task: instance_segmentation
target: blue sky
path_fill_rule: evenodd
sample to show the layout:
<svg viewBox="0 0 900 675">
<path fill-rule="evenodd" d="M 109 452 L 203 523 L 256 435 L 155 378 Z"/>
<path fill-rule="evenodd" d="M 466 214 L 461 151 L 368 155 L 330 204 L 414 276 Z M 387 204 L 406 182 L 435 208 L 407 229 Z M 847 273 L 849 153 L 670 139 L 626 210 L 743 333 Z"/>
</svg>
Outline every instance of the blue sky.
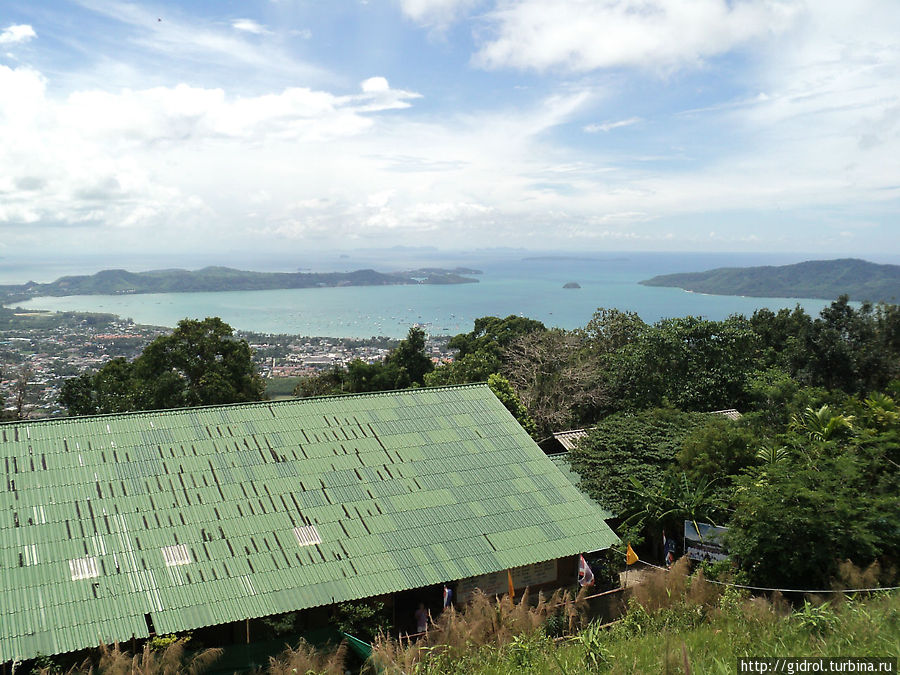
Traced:
<svg viewBox="0 0 900 675">
<path fill-rule="evenodd" d="M 900 4 L 893 0 L 340 0 L 215 0 L 161 3 L 108 0 L 5 0 L 0 9 L 0 257 L 28 256 L 38 247 L 47 252 L 278 251 L 428 245 L 451 249 L 499 246 L 577 250 L 805 251 L 827 255 L 900 255 Z"/>
</svg>

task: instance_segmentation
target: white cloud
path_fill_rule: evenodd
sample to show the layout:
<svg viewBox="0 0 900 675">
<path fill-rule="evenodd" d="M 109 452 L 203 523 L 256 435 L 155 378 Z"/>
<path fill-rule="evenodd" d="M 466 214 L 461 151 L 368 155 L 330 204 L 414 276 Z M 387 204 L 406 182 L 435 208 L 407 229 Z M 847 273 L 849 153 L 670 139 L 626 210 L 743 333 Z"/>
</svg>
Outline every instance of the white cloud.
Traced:
<svg viewBox="0 0 900 675">
<path fill-rule="evenodd" d="M 327 185 L 318 174 L 329 163 L 331 180 L 342 180 L 353 173 L 354 146 L 348 140 L 366 134 L 375 123 L 373 114 L 405 104 L 418 95 L 379 87 L 373 92 L 345 96 L 302 88 L 288 88 L 279 93 L 253 97 L 230 97 L 225 91 L 180 85 L 142 90 L 80 91 L 58 99 L 48 93 L 45 78 L 35 70 L 0 66 L 0 131 L 6 140 L 0 147 L 0 225 L 91 226 L 103 231 L 132 230 L 160 242 L 159 233 L 176 226 L 187 236 L 220 226 L 236 203 L 241 211 L 252 207 L 273 220 L 289 195 L 296 198 L 298 177 L 310 170 L 316 190 Z M 14 230 L 16 238 L 34 235 Z"/>
<path fill-rule="evenodd" d="M 613 129 L 630 126 L 641 121 L 640 117 L 632 117 L 612 122 L 599 123 L 592 123 L 585 126 L 583 130 L 588 133 L 607 132 Z"/>
<path fill-rule="evenodd" d="M 398 0 L 404 14 L 413 20 L 421 24 L 442 27 L 452 22 L 465 11 L 481 3 L 482 0 Z"/>
<path fill-rule="evenodd" d="M 269 29 L 268 29 L 252 19 L 243 18 L 232 21 L 232 27 L 237 30 L 254 34 L 259 35 L 270 33 Z"/>
<path fill-rule="evenodd" d="M 363 92 L 370 93 L 388 91 L 390 87 L 386 78 L 378 76 L 367 79 L 361 83 L 361 88 Z"/>
<path fill-rule="evenodd" d="M 26 42 L 36 37 L 36 34 L 31 25 L 23 24 L 11 25 L 0 31 L 0 45 L 6 45 L 22 43 Z"/>
<path fill-rule="evenodd" d="M 794 5 L 776 0 L 612 0 L 602 2 L 591 0 L 520 0 L 516 2 L 501 0 L 496 8 L 485 16 L 492 33 L 474 57 L 475 63 L 487 68 L 516 68 L 542 71 L 553 67 L 578 73 L 603 68 L 630 66 L 666 71 L 685 66 L 695 66 L 709 58 L 729 51 L 745 43 L 778 33 L 788 27 L 797 12 Z"/>
</svg>

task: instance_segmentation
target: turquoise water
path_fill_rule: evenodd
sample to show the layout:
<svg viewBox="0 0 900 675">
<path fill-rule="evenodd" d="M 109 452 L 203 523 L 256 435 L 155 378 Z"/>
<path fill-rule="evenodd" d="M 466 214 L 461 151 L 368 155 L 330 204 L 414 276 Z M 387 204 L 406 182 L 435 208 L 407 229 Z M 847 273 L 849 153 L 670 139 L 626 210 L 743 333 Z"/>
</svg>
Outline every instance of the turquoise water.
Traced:
<svg viewBox="0 0 900 675">
<path fill-rule="evenodd" d="M 171 326 L 184 317 L 218 316 L 236 328 L 260 332 L 343 337 L 404 336 L 412 323 L 424 324 L 432 335 L 450 335 L 471 330 L 474 319 L 481 316 L 519 314 L 567 329 L 584 326 L 598 306 L 634 311 L 649 323 L 665 317 L 695 315 L 718 320 L 733 314 L 750 314 L 760 307 L 779 308 L 800 305 L 813 315 L 830 303 L 821 300 L 751 298 L 694 294 L 679 289 L 643 287 L 636 282 L 654 275 L 679 271 L 699 271 L 714 267 L 793 263 L 810 257 L 707 254 L 593 254 L 592 258 L 525 259 L 536 254 L 495 255 L 415 253 L 417 263 L 403 266 L 401 258 L 411 254 L 396 254 L 397 260 L 359 256 L 317 260 L 308 268 L 338 270 L 370 266 L 384 271 L 429 265 L 475 267 L 484 271 L 477 284 L 442 286 L 387 286 L 111 296 L 78 296 L 35 298 L 19 306 L 29 309 L 105 312 L 131 318 L 138 323 Z M 253 269 L 298 269 L 285 260 Z M 570 280 L 581 284 L 581 289 L 562 289 Z"/>
</svg>

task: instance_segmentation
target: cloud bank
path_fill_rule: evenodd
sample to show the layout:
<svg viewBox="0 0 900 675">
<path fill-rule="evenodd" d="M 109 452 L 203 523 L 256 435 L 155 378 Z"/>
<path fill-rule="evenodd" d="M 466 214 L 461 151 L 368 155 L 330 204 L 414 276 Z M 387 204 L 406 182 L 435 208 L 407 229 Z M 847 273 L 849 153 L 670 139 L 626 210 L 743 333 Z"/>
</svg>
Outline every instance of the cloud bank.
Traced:
<svg viewBox="0 0 900 675">
<path fill-rule="evenodd" d="M 294 25 L 277 21 L 297 8 L 282 3 L 258 20 L 225 15 L 207 20 L 148 6 L 102 0 L 77 0 L 83 9 L 121 27 L 105 50 L 101 32 L 90 36 L 103 58 L 90 62 L 91 73 L 128 73 L 114 84 L 80 69 L 0 60 L 0 239 L 12 247 L 48 242 L 63 248 L 92 239 L 123 248 L 180 242 L 187 247 L 316 247 L 383 244 L 580 246 L 832 248 L 896 248 L 895 222 L 900 196 L 900 72 L 900 5 L 889 0 L 782 2 L 778 0 L 611 0 L 598 3 L 581 0 L 401 0 L 390 6 L 396 31 L 420 51 L 392 55 L 394 33 L 354 61 L 345 53 L 357 43 L 329 43 L 329 26 L 316 25 L 304 36 L 309 17 L 300 15 Z M 3 45 L 41 46 L 48 34 L 39 23 L 15 23 L 0 32 Z M 309 56 L 328 47 L 336 56 L 326 64 Z M 389 54 L 377 68 L 369 64 L 371 54 Z"/>
</svg>

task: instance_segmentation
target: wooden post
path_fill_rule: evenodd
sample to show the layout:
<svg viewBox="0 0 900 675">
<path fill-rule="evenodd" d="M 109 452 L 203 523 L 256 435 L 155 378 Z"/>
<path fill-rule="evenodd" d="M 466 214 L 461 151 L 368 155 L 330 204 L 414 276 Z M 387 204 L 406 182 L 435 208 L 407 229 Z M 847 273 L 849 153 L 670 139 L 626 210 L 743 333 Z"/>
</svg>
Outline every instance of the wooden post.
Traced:
<svg viewBox="0 0 900 675">
<path fill-rule="evenodd" d="M 246 643 L 250 645 L 250 635 L 249 618 L 247 618 L 246 621 Z"/>
</svg>

